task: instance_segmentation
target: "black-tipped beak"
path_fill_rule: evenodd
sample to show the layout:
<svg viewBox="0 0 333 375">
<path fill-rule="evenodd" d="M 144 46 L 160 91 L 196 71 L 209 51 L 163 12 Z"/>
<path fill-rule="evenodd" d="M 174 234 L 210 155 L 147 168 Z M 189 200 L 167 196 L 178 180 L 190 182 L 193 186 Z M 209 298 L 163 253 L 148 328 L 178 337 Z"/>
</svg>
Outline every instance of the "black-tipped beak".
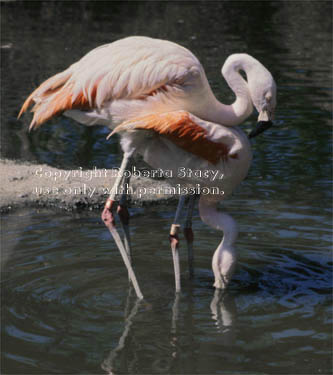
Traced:
<svg viewBox="0 0 333 375">
<path fill-rule="evenodd" d="M 248 136 L 250 138 L 252 138 L 260 134 L 271 127 L 273 125 L 272 121 L 259 121 L 254 129 L 252 130 Z"/>
</svg>

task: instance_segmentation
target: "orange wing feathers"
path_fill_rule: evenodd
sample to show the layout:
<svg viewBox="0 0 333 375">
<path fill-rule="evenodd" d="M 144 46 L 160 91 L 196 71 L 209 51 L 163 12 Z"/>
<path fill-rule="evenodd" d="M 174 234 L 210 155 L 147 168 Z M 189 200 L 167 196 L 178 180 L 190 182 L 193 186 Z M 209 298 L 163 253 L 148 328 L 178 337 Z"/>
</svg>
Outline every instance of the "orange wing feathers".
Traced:
<svg viewBox="0 0 333 375">
<path fill-rule="evenodd" d="M 228 157 L 229 151 L 229 147 L 224 144 L 211 141 L 207 136 L 207 131 L 202 127 L 194 122 L 188 112 L 181 111 L 150 115 L 134 119 L 124 122 L 116 127 L 110 136 L 115 133 L 134 130 L 150 130 L 155 132 L 162 136 L 164 136 L 181 148 L 208 161 L 213 164 L 217 164 L 221 159 L 225 161 Z"/>
<path fill-rule="evenodd" d="M 88 110 L 94 104 L 97 90 L 97 83 L 92 90 L 92 104 L 86 97 L 82 91 L 74 98 L 73 89 L 73 85 L 69 83 L 72 73 L 69 68 L 65 71 L 55 75 L 44 82 L 36 89 L 29 96 L 24 103 L 19 113 L 18 118 L 33 104 L 32 112 L 35 112 L 29 128 L 30 130 L 38 127 L 53 117 L 59 115 L 67 110 L 74 109 Z"/>
</svg>

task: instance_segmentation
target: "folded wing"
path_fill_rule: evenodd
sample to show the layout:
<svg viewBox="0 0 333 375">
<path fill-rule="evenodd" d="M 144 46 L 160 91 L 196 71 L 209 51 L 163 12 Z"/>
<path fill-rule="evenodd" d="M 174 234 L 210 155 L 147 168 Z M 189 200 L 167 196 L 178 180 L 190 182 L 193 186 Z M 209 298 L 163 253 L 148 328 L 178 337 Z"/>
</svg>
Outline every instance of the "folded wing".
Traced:
<svg viewBox="0 0 333 375">
<path fill-rule="evenodd" d="M 109 137 L 116 133 L 131 132 L 141 130 L 151 131 L 156 133 L 161 136 L 165 137 L 186 151 L 206 160 L 212 164 L 216 164 L 221 160 L 226 160 L 230 157 L 229 152 L 231 148 L 229 144 L 221 139 L 218 141 L 213 141 L 209 130 L 202 125 L 202 121 L 198 120 L 196 117 L 185 111 L 176 111 L 162 114 L 154 114 L 126 121 L 116 127 Z"/>
</svg>

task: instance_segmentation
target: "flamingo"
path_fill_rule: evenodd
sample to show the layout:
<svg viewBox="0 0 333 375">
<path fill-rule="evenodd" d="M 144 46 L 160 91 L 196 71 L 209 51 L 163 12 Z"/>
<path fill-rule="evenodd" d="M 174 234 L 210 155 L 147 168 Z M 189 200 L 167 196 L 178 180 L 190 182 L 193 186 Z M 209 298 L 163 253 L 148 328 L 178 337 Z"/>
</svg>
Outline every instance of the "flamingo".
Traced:
<svg viewBox="0 0 333 375">
<path fill-rule="evenodd" d="M 217 210 L 217 203 L 229 196 L 247 175 L 252 159 L 250 140 L 238 126 L 252 113 L 255 106 L 259 114 L 257 127 L 248 136 L 253 137 L 272 125 L 276 103 L 276 85 L 270 72 L 255 58 L 245 53 L 233 54 L 227 58 L 222 68 L 222 74 L 237 98 L 232 104 L 226 105 L 217 100 L 211 89 L 202 66 L 198 59 L 187 49 L 170 41 L 138 36 L 132 36 L 95 48 L 65 70 L 51 77 L 34 90 L 22 105 L 18 118 L 32 105 L 33 116 L 29 129 L 36 129 L 53 117 L 62 114 L 84 125 L 105 125 L 112 130 L 111 134 L 119 133 L 124 154 L 117 178 L 102 213 L 102 220 L 110 231 L 121 253 L 138 298 L 144 298 L 131 265 L 129 233 L 128 229 L 129 217 L 124 196 L 120 200 L 117 210 L 125 233 L 124 243 L 116 230 L 114 216 L 116 192 L 124 180 L 123 173 L 130 164 L 133 156 L 139 153 L 152 168 L 172 170 L 172 182 L 188 189 L 198 185 L 207 189 L 199 198 L 199 213 L 203 222 L 223 233 L 223 237 L 212 258 L 212 268 L 215 280 L 214 287 L 221 290 L 227 287 L 234 272 L 237 258 L 235 243 L 238 233 L 237 224 L 231 216 Z M 175 275 L 176 293 L 181 291 L 178 245 L 179 220 L 185 197 L 181 194 L 174 221 L 170 230 L 170 238 Z M 184 231 L 189 253 L 189 260 L 191 269 L 193 236 L 191 221 L 194 202 L 197 195 L 191 192 Z M 202 172 L 181 177 L 177 176 L 180 168 L 190 171 Z M 214 180 L 205 177 L 205 171 L 214 171 L 218 177 Z M 219 194 L 209 191 L 212 187 L 221 189 Z M 245 72 L 245 79 L 240 72 Z"/>
</svg>

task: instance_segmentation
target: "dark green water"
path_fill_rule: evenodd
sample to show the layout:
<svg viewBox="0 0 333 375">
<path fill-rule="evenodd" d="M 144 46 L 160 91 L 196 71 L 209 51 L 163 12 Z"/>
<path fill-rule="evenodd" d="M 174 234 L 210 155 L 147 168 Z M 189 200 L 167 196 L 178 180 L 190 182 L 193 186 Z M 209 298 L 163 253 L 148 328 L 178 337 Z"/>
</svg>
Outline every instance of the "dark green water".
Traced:
<svg viewBox="0 0 333 375">
<path fill-rule="evenodd" d="M 17 113 L 26 96 L 43 80 L 72 63 L 94 47 L 130 35 L 145 35 L 173 40 L 191 49 L 203 63 L 213 90 L 221 101 L 231 103 L 233 97 L 220 75 L 220 68 L 228 55 L 237 51 L 252 54 L 269 68 L 278 83 L 278 102 L 276 126 L 253 141 L 254 160 L 248 178 L 222 207 L 236 219 L 240 227 L 238 243 L 239 264 L 229 291 L 222 295 L 214 294 L 211 257 L 222 235 L 202 224 L 195 210 L 195 278 L 188 280 L 185 247 L 181 248 L 183 293 L 175 300 L 173 269 L 167 234 L 176 207 L 132 208 L 132 233 L 136 272 L 146 300 L 138 304 L 128 284 L 125 268 L 115 246 L 99 219 L 99 212 L 69 214 L 52 211 L 23 210 L 2 216 L 1 265 L 2 373 L 15 374 L 220 374 L 332 374 L 332 255 L 331 165 L 332 71 L 332 2 L 265 1 L 261 2 L 122 2 L 1 2 L 2 49 L 1 157 L 42 163 L 65 168 L 109 168 L 118 165 L 122 155 L 116 139 L 106 142 L 104 128 L 86 128 L 60 116 L 33 134 L 27 134 L 28 116 L 16 121 Z M 255 120 L 254 116 L 242 126 L 249 130 Z"/>
</svg>

